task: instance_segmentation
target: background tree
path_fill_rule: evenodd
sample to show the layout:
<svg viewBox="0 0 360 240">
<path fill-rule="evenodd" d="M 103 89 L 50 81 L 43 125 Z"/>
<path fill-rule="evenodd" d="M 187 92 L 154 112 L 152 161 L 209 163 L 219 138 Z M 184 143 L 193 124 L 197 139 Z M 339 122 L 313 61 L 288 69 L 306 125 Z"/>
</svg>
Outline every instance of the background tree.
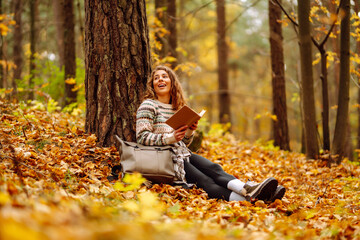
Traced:
<svg viewBox="0 0 360 240">
<path fill-rule="evenodd" d="M 53 0 L 52 2 L 53 16 L 56 33 L 56 34 L 57 41 L 56 41 L 58 52 L 59 66 L 61 69 L 64 65 L 64 20 L 63 1 L 65 0 Z"/>
<path fill-rule="evenodd" d="M 36 28 L 36 19 L 38 15 L 38 0 L 31 0 L 29 1 L 30 7 L 30 51 L 29 72 L 30 75 L 29 80 L 29 91 L 30 89 L 28 96 L 29 99 L 34 99 L 34 91 L 32 91 L 33 86 L 34 84 L 33 80 L 34 78 L 36 65 L 35 62 L 36 46 L 37 40 L 37 36 L 38 32 Z"/>
<path fill-rule="evenodd" d="M 168 40 L 169 33 L 167 32 L 168 24 L 168 20 L 167 9 L 168 7 L 167 0 L 155 0 L 155 16 L 157 21 L 156 21 L 158 29 L 155 34 L 156 41 L 158 41 L 161 45 L 160 49 L 156 49 L 160 59 L 162 59 L 166 57 L 168 53 L 168 46 L 169 44 L 167 38 Z"/>
<path fill-rule="evenodd" d="M 14 27 L 14 35 L 13 40 L 14 38 L 13 51 L 13 55 L 14 63 L 16 66 L 14 70 L 12 84 L 15 93 L 17 88 L 16 81 L 17 80 L 21 79 L 22 70 L 23 66 L 23 53 L 22 48 L 23 42 L 22 44 L 23 35 L 22 30 L 23 26 L 22 19 L 23 8 L 23 4 L 22 0 L 14 0 L 14 7 L 13 5 L 14 13 L 14 19 L 16 23 Z"/>
<path fill-rule="evenodd" d="M 0 64 L 0 88 L 4 88 L 4 80 L 5 82 L 4 75 L 4 68 L 3 64 Z M 3 61 L 4 57 L 4 48 L 3 50 L 4 39 L 1 33 L 0 36 L 0 61 Z M 0 15 L 3 14 L 3 7 L 2 0 L 0 0 Z"/>
<path fill-rule="evenodd" d="M 171 65 L 174 70 L 178 62 L 179 62 L 177 54 L 177 17 L 176 10 L 177 12 L 176 4 L 176 0 L 168 0 L 167 14 L 168 16 L 168 28 L 169 34 L 168 38 L 169 44 L 169 55 L 177 59 L 177 61 L 173 61 L 172 60 Z"/>
<path fill-rule="evenodd" d="M 360 149 L 360 108 L 359 106 L 357 109 L 358 116 L 357 127 L 357 143 L 356 148 L 359 149 Z M 355 14 L 359 16 L 360 11 L 360 7 L 358 2 L 356 1 L 355 0 L 354 10 Z M 356 52 L 359 53 L 360 53 L 360 43 L 359 38 L 356 42 Z M 358 95 L 357 102 L 359 105 L 360 106 L 360 88 L 358 88 Z M 357 78 L 357 82 L 360 83 L 360 77 L 358 74 Z M 357 26 L 356 29 L 360 30 L 360 26 Z M 360 68 L 360 64 L 357 64 L 358 68 Z"/>
<path fill-rule="evenodd" d="M 317 137 L 316 119 L 315 102 L 313 82 L 312 57 L 312 42 L 310 33 L 311 29 L 309 18 L 310 10 L 310 0 L 298 0 L 298 8 L 299 30 L 300 59 L 301 65 L 301 75 L 302 107 L 302 111 L 304 123 L 304 128 L 306 148 L 306 153 L 307 157 L 312 159 L 316 158 L 319 152 Z"/>
<path fill-rule="evenodd" d="M 285 82 L 284 56 L 283 53 L 283 41 L 281 19 L 281 10 L 279 6 L 271 0 L 269 0 L 269 10 L 270 44 L 271 55 L 272 75 L 272 87 L 273 95 L 272 93 L 273 105 L 273 113 L 276 117 L 276 120 L 273 120 L 273 124 L 274 144 L 284 150 L 290 150 L 289 137 L 287 115 L 286 93 Z"/>
<path fill-rule="evenodd" d="M 229 88 L 228 79 L 228 48 L 226 40 L 226 34 L 225 1 L 223 0 L 216 0 L 217 24 L 217 42 L 218 64 L 218 77 L 219 99 L 219 119 L 220 123 L 231 123 L 230 100 Z"/>
<path fill-rule="evenodd" d="M 77 93 L 74 89 L 76 83 L 74 79 L 76 75 L 76 68 L 75 45 L 75 30 L 74 13 L 73 0 L 63 0 L 62 5 L 63 12 L 62 17 L 65 21 L 63 21 L 63 31 L 64 29 L 63 36 L 64 42 L 63 49 L 64 53 L 65 83 L 65 91 L 64 100 L 65 105 L 77 102 Z"/>
<path fill-rule="evenodd" d="M 341 21 L 340 48 L 340 77 L 338 99 L 338 104 L 334 137 L 333 142 L 333 154 L 338 155 L 337 162 L 340 162 L 345 152 L 345 146 L 347 134 L 348 117 L 349 107 L 349 93 L 350 71 L 350 0 L 344 0 L 341 9 L 344 15 Z"/>
<path fill-rule="evenodd" d="M 108 146 L 112 144 L 112 138 L 115 133 L 122 138 L 131 141 L 135 141 L 135 133 L 136 111 L 142 99 L 144 93 L 146 82 L 150 72 L 150 55 L 147 20 L 145 5 L 145 0 L 140 0 L 122 1 L 120 5 L 114 2 L 97 0 L 86 0 L 85 3 L 85 57 L 86 75 L 85 79 L 86 99 L 87 108 L 86 113 L 86 121 L 85 128 L 87 132 L 96 134 L 99 146 Z"/>
</svg>

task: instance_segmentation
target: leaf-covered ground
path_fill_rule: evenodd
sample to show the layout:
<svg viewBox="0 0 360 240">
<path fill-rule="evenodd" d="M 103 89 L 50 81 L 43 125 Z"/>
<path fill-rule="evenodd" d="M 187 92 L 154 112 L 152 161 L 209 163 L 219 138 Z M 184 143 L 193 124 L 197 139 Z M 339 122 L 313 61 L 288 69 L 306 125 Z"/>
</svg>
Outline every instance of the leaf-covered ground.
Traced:
<svg viewBox="0 0 360 240">
<path fill-rule="evenodd" d="M 340 166 L 327 167 L 326 162 L 306 160 L 302 154 L 280 151 L 270 145 L 256 145 L 238 142 L 231 136 L 222 137 L 218 136 L 206 137 L 199 154 L 222 165 L 226 171 L 245 181 L 260 181 L 269 176 L 277 178 L 288 190 L 282 200 L 269 204 L 259 201 L 253 204 L 245 202 L 231 202 L 208 199 L 206 193 L 200 189 L 187 190 L 167 185 L 140 186 L 141 177 L 134 175 L 127 179 L 127 184 L 120 182 L 109 182 L 107 178 L 110 174 L 111 166 L 120 160 L 115 147 L 105 148 L 96 147 L 96 137 L 84 133 L 84 120 L 69 114 L 56 112 L 49 113 L 42 104 L 18 105 L 0 99 L 0 239 L 180 239 L 344 239 L 360 239 L 360 170 L 359 165 L 346 161 Z"/>
</svg>

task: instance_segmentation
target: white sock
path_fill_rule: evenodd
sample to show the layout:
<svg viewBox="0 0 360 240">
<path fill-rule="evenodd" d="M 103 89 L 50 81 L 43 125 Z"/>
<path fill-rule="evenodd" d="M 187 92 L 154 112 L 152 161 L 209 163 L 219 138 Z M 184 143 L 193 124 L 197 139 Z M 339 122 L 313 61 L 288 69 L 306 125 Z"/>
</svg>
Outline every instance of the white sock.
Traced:
<svg viewBox="0 0 360 240">
<path fill-rule="evenodd" d="M 231 192 L 230 196 L 229 197 L 229 201 L 246 201 L 246 198 L 245 198 L 241 195 L 235 192 Z"/>
<path fill-rule="evenodd" d="M 238 179 L 234 179 L 230 181 L 229 181 L 227 185 L 227 187 L 228 189 L 233 191 L 239 194 L 242 194 L 242 190 L 245 184 L 245 183 L 241 181 Z"/>
</svg>

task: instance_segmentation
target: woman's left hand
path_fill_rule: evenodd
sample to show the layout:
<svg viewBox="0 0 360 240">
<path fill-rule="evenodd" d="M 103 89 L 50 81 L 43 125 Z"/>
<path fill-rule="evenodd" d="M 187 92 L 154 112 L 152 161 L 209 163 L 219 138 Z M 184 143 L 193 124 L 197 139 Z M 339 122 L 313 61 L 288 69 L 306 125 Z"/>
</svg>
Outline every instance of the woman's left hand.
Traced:
<svg viewBox="0 0 360 240">
<path fill-rule="evenodd" d="M 197 120 L 194 124 L 189 127 L 189 129 L 194 131 L 195 130 L 196 130 L 198 125 L 198 121 Z"/>
</svg>

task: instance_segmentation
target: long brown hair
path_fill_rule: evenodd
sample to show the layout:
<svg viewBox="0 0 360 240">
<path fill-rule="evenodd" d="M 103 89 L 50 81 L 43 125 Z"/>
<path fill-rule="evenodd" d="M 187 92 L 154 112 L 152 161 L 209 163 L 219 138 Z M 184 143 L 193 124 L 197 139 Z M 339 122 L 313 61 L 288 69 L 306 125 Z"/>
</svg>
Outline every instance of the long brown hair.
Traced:
<svg viewBox="0 0 360 240">
<path fill-rule="evenodd" d="M 163 65 L 159 65 L 152 71 L 151 76 L 147 81 L 147 89 L 145 94 L 144 99 L 157 99 L 157 97 L 154 88 L 153 81 L 155 73 L 159 70 L 163 70 L 168 74 L 171 81 L 170 97 L 170 101 L 174 109 L 177 110 L 183 106 L 186 105 L 186 102 L 181 84 L 177 77 L 175 73 L 172 69 L 168 67 Z"/>
</svg>

